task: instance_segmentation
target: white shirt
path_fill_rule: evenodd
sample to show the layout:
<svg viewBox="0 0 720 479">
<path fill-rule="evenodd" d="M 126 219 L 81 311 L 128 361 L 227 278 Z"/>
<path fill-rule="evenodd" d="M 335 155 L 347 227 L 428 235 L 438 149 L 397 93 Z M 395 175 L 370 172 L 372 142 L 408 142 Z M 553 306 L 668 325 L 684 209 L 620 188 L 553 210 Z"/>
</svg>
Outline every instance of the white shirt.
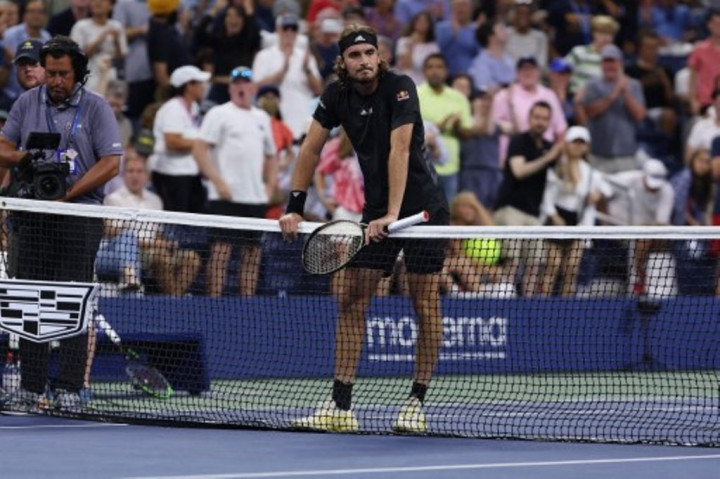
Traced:
<svg viewBox="0 0 720 479">
<path fill-rule="evenodd" d="M 90 17 L 76 22 L 71 31 L 70 36 L 79 46 L 84 51 L 105 31 L 111 29 L 117 29 L 120 33 L 118 39 L 120 50 L 119 54 L 123 57 L 127 54 L 128 50 L 127 39 L 123 25 L 119 22 L 111 19 L 104 25 L 100 25 L 94 22 Z M 116 55 L 116 51 L 113 36 L 109 33 L 93 55 L 89 57 L 88 66 L 90 74 L 86 85 L 88 89 L 95 91 L 97 87 L 100 73 L 100 62 L 107 57 L 114 58 Z M 117 78 L 117 72 L 115 68 L 111 67 L 108 72 L 108 79 L 112 80 Z"/>
<path fill-rule="evenodd" d="M 614 174 L 607 177 L 608 181 L 616 192 L 608 202 L 608 213 L 623 224 L 634 225 L 670 225 L 674 202 L 674 192 L 670 183 L 665 181 L 660 189 L 653 191 L 646 189 L 644 182 L 644 173 L 640 170 L 634 170 Z"/>
<path fill-rule="evenodd" d="M 268 200 L 263 174 L 266 157 L 274 157 L 276 149 L 272 135 L 270 116 L 259 108 L 243 109 L 230 102 L 212 108 L 206 115 L 200 131 L 199 138 L 214 146 L 211 157 L 224 181 L 228 184 L 232 193 L 232 202 L 246 204 L 266 204 Z M 215 187 L 211 182 L 207 182 L 208 196 L 209 200 L 218 200 L 219 196 Z"/>
<path fill-rule="evenodd" d="M 702 149 L 711 149 L 713 139 L 718 136 L 720 136 L 720 125 L 715 117 L 709 117 L 707 118 L 702 118 L 694 124 L 687 140 L 687 146 L 693 150 Z"/>
<path fill-rule="evenodd" d="M 292 132 L 295 138 L 302 136 L 313 113 L 313 100 L 315 96 L 309 85 L 306 75 L 303 70 L 303 64 L 307 49 L 296 45 L 290 58 L 288 71 L 279 87 L 281 96 L 280 103 L 280 110 L 284 121 Z M 274 45 L 257 52 L 252 67 L 254 80 L 260 82 L 265 78 L 280 71 L 284 67 L 285 56 L 278 46 Z M 319 78 L 320 76 L 316 61 L 313 55 L 310 55 L 309 64 L 312 74 Z"/>
<path fill-rule="evenodd" d="M 587 204 L 588 195 L 593 192 L 598 192 L 607 198 L 612 196 L 612 188 L 604 179 L 603 174 L 592 169 L 586 161 L 579 161 L 579 179 L 574 188 L 570 189 L 558 176 L 554 167 L 548 170 L 545 189 L 541 211 L 546 218 L 557 213 L 556 206 L 568 211 L 579 213 L 578 224 L 590 226 L 595 223 L 596 215 L 596 210 L 594 205 Z"/>
<path fill-rule="evenodd" d="M 196 138 L 200 116 L 199 107 L 195 102 L 190 107 L 189 111 L 185 102 L 181 97 L 175 97 L 163 104 L 156 114 L 153 131 L 155 140 L 153 155 L 148 159 L 153 171 L 168 175 L 199 175 L 198 165 L 190 151 L 184 152 L 167 151 L 164 134 L 169 133 L 181 134 L 185 138 Z"/>
<path fill-rule="evenodd" d="M 131 193 L 124 184 L 123 186 L 106 196 L 103 202 L 103 206 L 121 207 L 137 209 L 159 210 L 163 210 L 163 204 L 161 198 L 156 194 L 146 189 L 144 189 L 139 195 Z M 159 231 L 159 225 L 155 224 L 137 221 L 124 221 L 119 225 L 124 229 L 131 229 L 137 232 L 139 238 L 144 239 L 151 239 L 155 237 Z"/>
</svg>

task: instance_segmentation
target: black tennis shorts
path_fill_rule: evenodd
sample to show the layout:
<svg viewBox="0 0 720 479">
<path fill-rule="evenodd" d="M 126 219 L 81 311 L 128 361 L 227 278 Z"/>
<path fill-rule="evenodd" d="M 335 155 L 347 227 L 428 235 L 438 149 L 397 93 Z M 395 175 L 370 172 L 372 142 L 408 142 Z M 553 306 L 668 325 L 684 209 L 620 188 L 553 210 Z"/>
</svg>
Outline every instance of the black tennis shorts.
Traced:
<svg viewBox="0 0 720 479">
<path fill-rule="evenodd" d="M 348 266 L 349 268 L 380 269 L 387 275 L 391 274 L 399 253 L 403 251 L 407 273 L 424 274 L 438 273 L 442 270 L 448 242 L 445 238 L 412 239 L 398 238 L 389 238 L 382 242 L 371 243 L 362 249 Z M 440 210 L 431 214 L 430 221 L 421 225 L 431 225 L 440 226 L 449 224 L 449 213 L 445 210 Z M 369 223 L 368 218 L 363 218 L 363 223 Z"/>
</svg>

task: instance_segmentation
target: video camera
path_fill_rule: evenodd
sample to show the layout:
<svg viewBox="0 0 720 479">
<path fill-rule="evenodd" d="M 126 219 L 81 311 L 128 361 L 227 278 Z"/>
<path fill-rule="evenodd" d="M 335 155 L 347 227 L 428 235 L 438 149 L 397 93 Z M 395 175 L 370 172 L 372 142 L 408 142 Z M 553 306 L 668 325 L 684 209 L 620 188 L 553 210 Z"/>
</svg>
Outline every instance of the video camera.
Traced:
<svg viewBox="0 0 720 479">
<path fill-rule="evenodd" d="M 70 163 L 64 154 L 58 161 L 56 157 L 61 137 L 60 133 L 31 132 L 25 145 L 26 156 L 17 167 L 17 176 L 8 190 L 8 196 L 30 199 L 48 200 L 50 201 L 62 198 L 67 194 L 67 188 L 66 179 L 71 172 Z"/>
</svg>

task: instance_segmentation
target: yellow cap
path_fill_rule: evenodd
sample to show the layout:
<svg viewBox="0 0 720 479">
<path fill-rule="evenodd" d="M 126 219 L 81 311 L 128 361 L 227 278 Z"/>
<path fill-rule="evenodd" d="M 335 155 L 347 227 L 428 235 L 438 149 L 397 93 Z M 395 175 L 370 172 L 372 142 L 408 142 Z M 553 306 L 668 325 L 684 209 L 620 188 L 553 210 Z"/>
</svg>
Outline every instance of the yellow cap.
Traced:
<svg viewBox="0 0 720 479">
<path fill-rule="evenodd" d="M 171 13 L 175 11 L 179 8 L 179 0 L 148 0 L 148 9 L 152 15 L 166 15 Z"/>
</svg>

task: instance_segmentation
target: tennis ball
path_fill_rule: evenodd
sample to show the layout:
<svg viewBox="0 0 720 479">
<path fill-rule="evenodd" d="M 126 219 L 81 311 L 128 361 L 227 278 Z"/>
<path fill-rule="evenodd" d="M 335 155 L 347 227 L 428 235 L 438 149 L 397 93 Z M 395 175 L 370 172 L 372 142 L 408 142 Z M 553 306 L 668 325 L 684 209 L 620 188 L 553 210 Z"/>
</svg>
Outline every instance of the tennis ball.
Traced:
<svg viewBox="0 0 720 479">
<path fill-rule="evenodd" d="M 489 265 L 494 265 L 499 263 L 501 256 L 501 241 L 495 239 L 481 238 L 463 240 L 462 245 L 465 255 L 478 261 L 479 263 Z"/>
</svg>

